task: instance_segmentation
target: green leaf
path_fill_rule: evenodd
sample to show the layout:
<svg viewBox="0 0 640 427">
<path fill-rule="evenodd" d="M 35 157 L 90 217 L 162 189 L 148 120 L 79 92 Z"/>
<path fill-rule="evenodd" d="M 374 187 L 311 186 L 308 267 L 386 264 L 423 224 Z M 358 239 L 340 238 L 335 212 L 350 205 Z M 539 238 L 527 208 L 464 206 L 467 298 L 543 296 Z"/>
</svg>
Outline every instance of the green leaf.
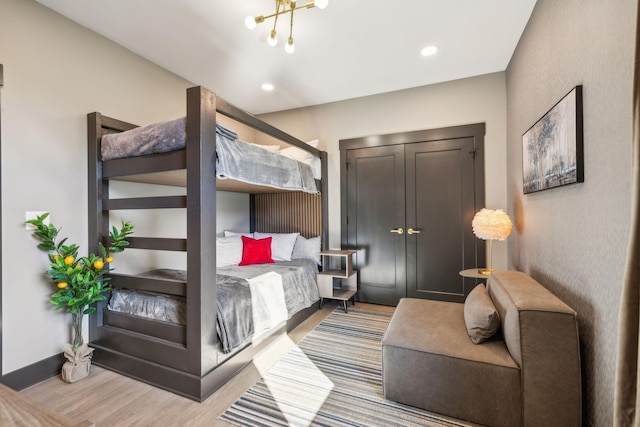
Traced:
<svg viewBox="0 0 640 427">
<path fill-rule="evenodd" d="M 56 249 L 60 248 L 67 240 L 69 238 L 65 238 L 61 240 L 56 247 Z"/>
<path fill-rule="evenodd" d="M 132 232 L 133 227 L 130 223 L 122 221 L 121 231 L 115 225 L 112 229 L 111 238 L 113 247 L 107 248 L 99 242 L 99 253 L 102 257 L 92 253 L 85 257 L 78 257 L 79 246 L 75 244 L 66 245 L 68 238 L 64 238 L 58 242 L 56 240 L 61 229 L 52 224 L 45 225 L 42 221 L 50 215 L 47 213 L 37 218 L 26 222 L 37 227 L 32 236 L 41 241 L 37 247 L 48 252 L 48 258 L 50 262 L 48 273 L 54 285 L 63 281 L 69 283 L 65 289 L 54 289 L 50 296 L 50 300 L 56 311 L 62 310 L 68 313 L 76 313 L 81 311 L 88 314 L 94 312 L 96 307 L 86 307 L 98 301 L 104 301 L 108 298 L 101 294 L 111 289 L 108 283 L 110 277 L 102 277 L 112 269 L 107 267 L 97 270 L 92 267 L 95 260 L 107 258 L 110 250 L 121 253 L 129 243 L 126 239 Z M 72 256 L 76 259 L 69 267 L 63 260 L 68 256 Z"/>
</svg>

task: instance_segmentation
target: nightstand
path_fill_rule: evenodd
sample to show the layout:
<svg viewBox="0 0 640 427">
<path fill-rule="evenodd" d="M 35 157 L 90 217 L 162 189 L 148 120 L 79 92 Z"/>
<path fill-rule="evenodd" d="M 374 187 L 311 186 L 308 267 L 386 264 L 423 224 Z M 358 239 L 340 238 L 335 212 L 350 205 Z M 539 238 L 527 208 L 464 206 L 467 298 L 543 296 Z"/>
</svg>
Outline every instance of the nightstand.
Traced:
<svg viewBox="0 0 640 427">
<path fill-rule="evenodd" d="M 317 277 L 317 281 L 320 298 L 320 308 L 322 308 L 324 298 L 344 301 L 343 305 L 345 313 L 347 312 L 347 303 L 350 299 L 354 305 L 355 303 L 354 297 L 357 291 L 357 271 L 353 270 L 353 255 L 357 252 L 354 250 L 326 250 L 321 252 L 323 271 L 318 273 Z M 334 279 L 339 279 L 340 283 L 340 287 L 334 287 Z"/>
</svg>

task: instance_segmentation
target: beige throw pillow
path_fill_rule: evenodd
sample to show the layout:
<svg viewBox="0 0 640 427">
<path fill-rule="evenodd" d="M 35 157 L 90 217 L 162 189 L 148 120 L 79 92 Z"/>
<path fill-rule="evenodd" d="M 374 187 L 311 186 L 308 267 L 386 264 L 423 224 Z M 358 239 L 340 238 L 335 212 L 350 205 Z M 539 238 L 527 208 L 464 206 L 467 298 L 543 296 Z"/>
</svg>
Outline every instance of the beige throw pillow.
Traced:
<svg viewBox="0 0 640 427">
<path fill-rule="evenodd" d="M 480 284 L 473 289 L 467 297 L 464 304 L 464 317 L 465 323 L 469 337 L 474 344 L 479 344 L 484 342 L 496 333 L 500 326 L 500 317 L 488 293 L 484 284 Z"/>
</svg>

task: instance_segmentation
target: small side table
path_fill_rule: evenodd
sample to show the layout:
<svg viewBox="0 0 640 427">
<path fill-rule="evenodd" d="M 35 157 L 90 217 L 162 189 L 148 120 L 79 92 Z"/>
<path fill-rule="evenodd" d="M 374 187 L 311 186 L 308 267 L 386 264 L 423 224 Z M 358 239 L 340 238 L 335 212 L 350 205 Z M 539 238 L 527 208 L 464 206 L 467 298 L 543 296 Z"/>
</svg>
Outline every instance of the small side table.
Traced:
<svg viewBox="0 0 640 427">
<path fill-rule="evenodd" d="M 347 312 L 347 303 L 350 299 L 355 306 L 354 297 L 357 291 L 357 271 L 353 270 L 353 255 L 357 252 L 354 250 L 326 250 L 321 252 L 323 271 L 318 273 L 317 277 L 317 281 L 320 298 L 320 308 L 322 308 L 324 298 L 338 300 L 342 300 L 345 313 Z M 333 287 L 334 278 L 341 278 L 341 285 L 338 289 Z"/>
<path fill-rule="evenodd" d="M 460 271 L 459 274 L 460 275 L 464 277 L 483 279 L 488 279 L 490 275 L 487 275 L 480 273 L 478 268 L 474 268 L 472 269 L 468 269 Z"/>
</svg>

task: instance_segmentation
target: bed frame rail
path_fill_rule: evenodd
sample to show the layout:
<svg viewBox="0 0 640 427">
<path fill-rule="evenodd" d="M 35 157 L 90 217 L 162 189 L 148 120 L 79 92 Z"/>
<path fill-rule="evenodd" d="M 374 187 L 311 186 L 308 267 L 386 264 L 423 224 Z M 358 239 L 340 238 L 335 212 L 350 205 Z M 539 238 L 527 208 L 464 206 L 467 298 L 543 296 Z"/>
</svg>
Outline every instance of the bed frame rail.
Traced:
<svg viewBox="0 0 640 427">
<path fill-rule="evenodd" d="M 123 288 L 144 291 L 149 291 L 178 296 L 186 296 L 187 283 L 183 281 L 168 279 L 162 279 L 129 275 L 112 273 L 110 276 L 111 279 L 110 284 L 112 288 Z"/>
<path fill-rule="evenodd" d="M 123 329 L 123 330 L 135 332 L 165 340 L 184 346 L 186 342 L 185 326 L 151 319 L 145 319 L 138 316 L 134 316 L 123 313 L 114 312 L 104 308 L 103 315 L 103 322 L 111 327 Z"/>
<path fill-rule="evenodd" d="M 181 150 L 167 153 L 147 155 L 133 158 L 125 158 L 109 160 L 103 162 L 103 177 L 107 179 L 114 178 L 119 178 L 131 175 L 136 175 L 181 170 L 186 168 L 186 151 Z"/>
<path fill-rule="evenodd" d="M 163 197 L 150 197 L 132 198 L 110 199 L 103 201 L 103 208 L 107 210 L 147 209 L 159 209 L 182 208 L 187 208 L 187 200 L 186 196 L 165 196 Z"/>
</svg>

